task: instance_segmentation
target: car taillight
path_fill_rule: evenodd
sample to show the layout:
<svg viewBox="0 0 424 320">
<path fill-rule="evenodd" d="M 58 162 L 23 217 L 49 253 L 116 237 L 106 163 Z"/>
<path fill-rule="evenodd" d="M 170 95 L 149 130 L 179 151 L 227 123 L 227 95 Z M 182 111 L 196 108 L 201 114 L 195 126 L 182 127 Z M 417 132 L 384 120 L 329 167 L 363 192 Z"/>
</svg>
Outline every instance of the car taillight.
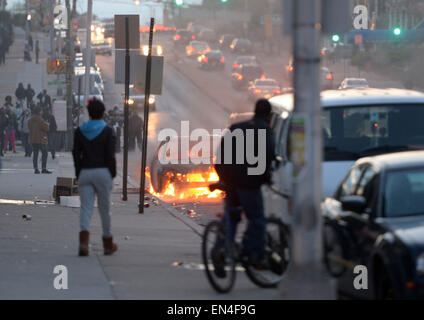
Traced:
<svg viewBox="0 0 424 320">
<path fill-rule="evenodd" d="M 262 91 L 261 89 L 255 89 L 254 92 L 255 94 L 259 94 L 263 92 Z"/>
<path fill-rule="evenodd" d="M 205 63 L 208 63 L 208 57 L 204 57 L 203 60 Z"/>
<path fill-rule="evenodd" d="M 196 39 L 196 36 L 194 35 L 192 35 L 191 39 L 194 40 Z"/>
<path fill-rule="evenodd" d="M 333 80 L 333 75 L 331 74 L 327 74 L 326 77 L 327 80 Z"/>
<path fill-rule="evenodd" d="M 266 75 L 264 74 L 262 74 L 260 78 L 261 80 L 265 80 L 266 79 Z"/>
<path fill-rule="evenodd" d="M 274 94 L 281 94 L 281 90 L 279 89 L 275 89 L 273 90 Z"/>
<path fill-rule="evenodd" d="M 181 36 L 180 35 L 176 35 L 175 38 L 176 40 L 180 40 L 181 38 Z"/>
<path fill-rule="evenodd" d="M 293 65 L 292 67 L 291 65 L 289 68 L 289 71 L 293 71 L 294 69 Z"/>
<path fill-rule="evenodd" d="M 225 59 L 223 56 L 220 60 L 221 63 L 225 63 Z"/>
<path fill-rule="evenodd" d="M 237 81 L 238 79 L 239 81 L 243 79 L 243 76 L 239 74 L 237 77 Z"/>
<path fill-rule="evenodd" d="M 239 65 L 237 64 L 233 64 L 233 69 L 235 69 L 239 68 Z"/>
</svg>

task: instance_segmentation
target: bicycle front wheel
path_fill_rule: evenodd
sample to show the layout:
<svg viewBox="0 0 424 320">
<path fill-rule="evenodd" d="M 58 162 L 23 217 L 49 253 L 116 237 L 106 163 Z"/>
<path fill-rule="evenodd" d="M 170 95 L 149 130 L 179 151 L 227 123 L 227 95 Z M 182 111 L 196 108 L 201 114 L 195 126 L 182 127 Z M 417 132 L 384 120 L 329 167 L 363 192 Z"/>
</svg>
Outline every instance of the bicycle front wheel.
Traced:
<svg viewBox="0 0 424 320">
<path fill-rule="evenodd" d="M 235 250 L 233 242 L 229 238 L 225 225 L 219 221 L 213 221 L 206 226 L 203 236 L 202 249 L 202 257 L 207 277 L 210 283 L 215 290 L 220 293 L 226 293 L 230 291 L 234 285 L 236 274 L 236 267 Z"/>
</svg>

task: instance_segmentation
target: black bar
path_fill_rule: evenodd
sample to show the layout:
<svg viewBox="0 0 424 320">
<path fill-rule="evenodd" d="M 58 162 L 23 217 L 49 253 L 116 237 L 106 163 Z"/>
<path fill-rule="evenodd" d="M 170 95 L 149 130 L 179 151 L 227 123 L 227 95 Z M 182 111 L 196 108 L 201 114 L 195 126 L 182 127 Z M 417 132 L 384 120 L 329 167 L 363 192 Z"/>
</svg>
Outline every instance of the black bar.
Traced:
<svg viewBox="0 0 424 320">
<path fill-rule="evenodd" d="M 128 139 L 129 111 L 129 93 L 130 71 L 130 65 L 129 42 L 129 19 L 127 16 L 125 19 L 126 51 L 125 60 L 125 95 L 124 100 L 125 98 L 124 105 L 124 146 L 123 169 L 123 175 L 122 196 L 121 200 L 126 201 L 128 200 L 127 189 L 128 165 Z"/>
<path fill-rule="evenodd" d="M 153 36 L 154 22 L 154 18 L 151 18 L 150 30 L 149 37 L 149 50 L 147 58 L 146 74 L 145 89 L 144 114 L 143 140 L 142 159 L 140 181 L 140 188 L 139 209 L 139 213 L 144 213 L 144 208 L 145 186 L 145 176 L 146 164 L 148 128 L 149 112 L 150 87 L 151 77 L 151 60 L 152 48 Z"/>
</svg>

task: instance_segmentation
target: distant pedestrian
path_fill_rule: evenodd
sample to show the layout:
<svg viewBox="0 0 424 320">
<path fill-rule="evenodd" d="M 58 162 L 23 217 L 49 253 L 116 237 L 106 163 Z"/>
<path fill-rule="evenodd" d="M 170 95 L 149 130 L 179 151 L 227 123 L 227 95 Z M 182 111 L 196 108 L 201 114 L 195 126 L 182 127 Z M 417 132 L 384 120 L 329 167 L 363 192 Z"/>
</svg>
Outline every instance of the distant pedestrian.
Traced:
<svg viewBox="0 0 424 320">
<path fill-rule="evenodd" d="M 98 205 L 102 223 L 104 255 L 109 255 L 117 250 L 117 246 L 113 241 L 111 231 L 110 196 L 113 185 L 113 179 L 116 175 L 115 143 L 115 139 L 112 128 L 108 127 L 103 119 L 105 110 L 104 104 L 100 101 L 96 99 L 91 99 L 88 103 L 88 112 L 90 117 L 90 121 L 86 122 L 75 131 L 74 140 L 73 156 L 76 176 L 78 180 L 78 184 L 81 202 L 80 217 L 79 252 L 80 257 L 89 255 L 89 230 L 91 218 L 94 208 L 95 195 L 97 195 Z"/>
<path fill-rule="evenodd" d="M 31 114 L 29 109 L 25 109 L 23 113 L 20 120 L 19 124 L 19 128 L 21 133 L 21 139 L 25 152 L 25 157 L 31 157 L 32 151 L 32 147 L 29 141 L 29 131 L 28 122 L 31 117 Z"/>
<path fill-rule="evenodd" d="M 8 107 L 12 109 L 13 109 L 12 97 L 9 95 L 5 97 L 5 102 L 4 106 L 5 108 Z"/>
<path fill-rule="evenodd" d="M 33 88 L 32 89 L 31 84 L 29 84 L 27 85 L 26 94 L 27 108 L 29 108 L 33 100 L 34 95 L 35 97 L 35 92 Z"/>
<path fill-rule="evenodd" d="M 19 83 L 18 86 L 18 87 L 15 91 L 15 95 L 17 99 L 17 103 L 23 105 L 24 102 L 26 98 L 26 94 L 27 94 L 26 90 L 23 85 L 23 83 Z"/>
<path fill-rule="evenodd" d="M 42 156 L 42 174 L 50 174 L 51 172 L 47 170 L 47 161 L 48 153 L 47 149 L 48 139 L 49 124 L 45 121 L 43 119 L 41 114 L 42 112 L 40 107 L 36 107 L 33 116 L 29 119 L 28 123 L 29 133 L 29 141 L 32 145 L 33 153 L 33 165 L 35 174 L 39 174 L 40 172 L 38 169 L 38 155 L 41 150 Z"/>
<path fill-rule="evenodd" d="M 0 33 L 0 65 L 4 65 L 5 63 L 6 53 L 8 49 L 7 46 L 7 42 L 6 44 L 7 39 L 3 36 Z"/>
<path fill-rule="evenodd" d="M 7 147 L 10 141 L 13 153 L 16 153 L 16 142 L 15 144 L 16 132 L 17 128 L 18 128 L 16 115 L 14 113 L 8 106 L 6 109 L 6 126 L 5 135 L 3 143 L 3 153 L 6 153 Z"/>
<path fill-rule="evenodd" d="M 24 47 L 24 61 L 29 61 L 30 63 L 31 59 L 32 61 L 30 51 L 30 47 L 28 43 L 26 43 Z"/>
<path fill-rule="evenodd" d="M 136 139 L 140 150 L 141 150 L 142 136 L 143 120 L 139 117 L 135 111 L 130 111 L 129 119 L 128 132 L 128 139 L 129 137 L 128 146 L 128 150 L 133 151 L 135 150 L 136 144 Z"/>
<path fill-rule="evenodd" d="M 0 110 L 0 156 L 3 156 L 3 150 L 5 133 L 7 126 L 7 120 L 6 111 L 4 107 L 1 107 Z"/>
<path fill-rule="evenodd" d="M 57 127 L 56 120 L 50 109 L 45 109 L 43 113 L 43 119 L 49 123 L 48 142 L 48 151 L 50 151 L 52 156 L 52 159 L 56 159 L 55 158 L 57 143 Z"/>
<path fill-rule="evenodd" d="M 33 50 L 33 38 L 31 34 L 30 34 L 28 38 L 28 43 L 30 52 L 34 51 Z"/>
<path fill-rule="evenodd" d="M 37 96 L 37 97 L 39 100 L 40 104 L 42 108 L 50 108 L 50 110 L 52 106 L 51 101 L 51 97 L 47 94 L 47 90 L 43 89 Z"/>
<path fill-rule="evenodd" d="M 35 52 L 36 64 L 40 63 L 39 62 L 39 54 L 40 50 L 39 45 L 39 40 L 36 40 L 35 48 Z"/>
</svg>

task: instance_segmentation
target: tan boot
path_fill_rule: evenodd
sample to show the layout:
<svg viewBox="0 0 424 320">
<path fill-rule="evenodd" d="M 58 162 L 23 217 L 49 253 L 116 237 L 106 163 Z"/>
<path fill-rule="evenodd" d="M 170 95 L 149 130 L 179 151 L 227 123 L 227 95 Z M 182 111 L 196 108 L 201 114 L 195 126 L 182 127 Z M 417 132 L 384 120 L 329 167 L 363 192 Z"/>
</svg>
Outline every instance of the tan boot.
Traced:
<svg viewBox="0 0 424 320">
<path fill-rule="evenodd" d="M 117 246 L 114 242 L 113 244 L 113 237 L 111 237 L 107 238 L 103 237 L 103 241 L 104 253 L 106 255 L 110 255 L 117 251 Z"/>
<path fill-rule="evenodd" d="M 79 234 L 79 256 L 88 256 L 89 254 L 89 232 L 87 231 L 81 231 Z"/>
</svg>

